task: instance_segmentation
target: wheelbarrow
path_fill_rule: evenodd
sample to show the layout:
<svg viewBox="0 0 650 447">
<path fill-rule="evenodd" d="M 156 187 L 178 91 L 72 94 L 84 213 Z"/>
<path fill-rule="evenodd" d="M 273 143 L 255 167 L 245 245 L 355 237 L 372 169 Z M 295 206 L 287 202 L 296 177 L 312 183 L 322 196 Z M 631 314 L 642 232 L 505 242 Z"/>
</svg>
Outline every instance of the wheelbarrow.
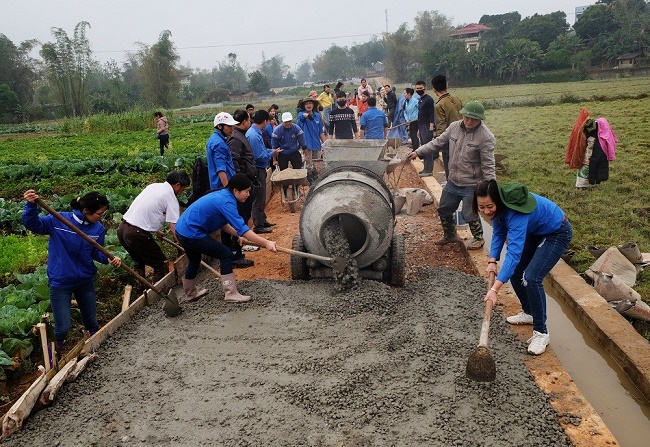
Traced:
<svg viewBox="0 0 650 447">
<path fill-rule="evenodd" d="M 304 168 L 296 169 L 290 167 L 281 171 L 277 166 L 271 175 L 271 179 L 272 184 L 279 186 L 281 193 L 281 202 L 289 207 L 290 212 L 294 213 L 296 212 L 297 202 L 304 199 L 304 193 L 301 187 L 310 185 L 307 179 L 308 170 Z"/>
</svg>

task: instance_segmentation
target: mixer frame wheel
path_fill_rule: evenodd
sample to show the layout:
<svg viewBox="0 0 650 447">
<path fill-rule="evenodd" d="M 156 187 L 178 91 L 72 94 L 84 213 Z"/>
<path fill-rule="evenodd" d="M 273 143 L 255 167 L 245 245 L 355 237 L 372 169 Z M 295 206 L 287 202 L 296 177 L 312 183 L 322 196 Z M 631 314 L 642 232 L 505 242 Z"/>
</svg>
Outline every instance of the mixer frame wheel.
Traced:
<svg viewBox="0 0 650 447">
<path fill-rule="evenodd" d="M 303 257 L 299 256 L 291 255 L 290 258 L 291 276 L 293 280 L 310 280 L 309 269 L 307 265 L 307 259 Z M 296 234 L 293 238 L 292 243 L 292 249 L 296 251 L 305 252 L 304 244 L 300 235 Z"/>
<path fill-rule="evenodd" d="M 406 251 L 405 246 L 405 239 L 403 234 L 394 234 L 388 253 L 388 267 L 384 273 L 384 282 L 395 287 L 403 287 L 405 282 L 406 268 L 405 255 Z"/>
</svg>

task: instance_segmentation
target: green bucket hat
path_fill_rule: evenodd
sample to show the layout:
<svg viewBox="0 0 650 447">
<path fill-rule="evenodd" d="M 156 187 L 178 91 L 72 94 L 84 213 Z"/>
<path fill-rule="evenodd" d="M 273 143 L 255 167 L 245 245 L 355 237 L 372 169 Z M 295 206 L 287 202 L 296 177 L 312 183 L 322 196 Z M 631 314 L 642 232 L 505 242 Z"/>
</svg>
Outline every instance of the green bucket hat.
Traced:
<svg viewBox="0 0 650 447">
<path fill-rule="evenodd" d="M 532 213 L 536 207 L 536 198 L 528 191 L 527 187 L 522 184 L 514 182 L 501 185 L 498 185 L 499 194 L 504 204 L 509 208 L 522 213 L 527 214 Z"/>
<path fill-rule="evenodd" d="M 460 114 L 464 116 L 469 118 L 481 120 L 485 120 L 484 109 L 483 105 L 481 103 L 473 101 L 474 102 L 469 102 L 460 110 Z"/>
</svg>

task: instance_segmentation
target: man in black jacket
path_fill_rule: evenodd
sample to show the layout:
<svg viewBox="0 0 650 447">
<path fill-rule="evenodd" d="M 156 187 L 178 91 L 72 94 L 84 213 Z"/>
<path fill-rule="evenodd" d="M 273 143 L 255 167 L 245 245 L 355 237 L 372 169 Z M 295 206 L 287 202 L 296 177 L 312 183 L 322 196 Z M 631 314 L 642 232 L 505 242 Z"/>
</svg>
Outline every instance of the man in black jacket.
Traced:
<svg viewBox="0 0 650 447">
<path fill-rule="evenodd" d="M 258 183 L 257 176 L 257 170 L 254 161 L 253 152 L 249 142 L 245 135 L 246 131 L 250 128 L 251 124 L 249 113 L 245 110 L 236 110 L 233 115 L 233 118 L 240 123 L 235 125 L 232 133 L 227 142 L 232 154 L 233 162 L 236 173 L 241 173 L 246 175 L 253 183 L 250 196 L 244 203 L 238 202 L 238 212 L 247 224 L 251 218 L 252 210 L 252 205 L 255 193 L 255 187 Z M 234 254 L 234 267 L 242 268 L 254 265 L 254 261 L 246 259 L 236 238 L 222 231 L 222 242 L 227 246 L 231 247 Z M 265 228 L 261 231 L 257 228 L 253 230 L 258 233 L 267 233 L 272 231 Z"/>
<path fill-rule="evenodd" d="M 385 85 L 386 98 L 385 100 L 387 108 L 387 114 L 388 122 L 389 126 L 393 126 L 392 125 L 395 114 L 396 109 L 398 100 L 395 93 L 389 84 Z"/>
<path fill-rule="evenodd" d="M 423 80 L 416 81 L 416 91 L 420 97 L 418 104 L 418 126 L 420 145 L 424 145 L 433 139 L 435 128 L 435 119 L 434 110 L 435 104 L 433 98 L 426 93 L 426 84 Z M 424 169 L 418 174 L 422 177 L 432 176 L 434 161 L 439 155 L 437 152 L 434 154 L 426 154 L 423 159 Z"/>
</svg>

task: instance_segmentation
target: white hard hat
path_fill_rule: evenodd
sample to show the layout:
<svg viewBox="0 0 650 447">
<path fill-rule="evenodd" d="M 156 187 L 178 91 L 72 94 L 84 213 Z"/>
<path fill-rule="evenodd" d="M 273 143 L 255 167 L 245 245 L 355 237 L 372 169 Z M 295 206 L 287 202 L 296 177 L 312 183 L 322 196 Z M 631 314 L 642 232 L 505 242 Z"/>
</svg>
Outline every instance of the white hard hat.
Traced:
<svg viewBox="0 0 650 447">
<path fill-rule="evenodd" d="M 293 119 L 292 114 L 289 112 L 284 112 L 282 115 L 282 122 L 286 122 L 294 120 Z"/>
<path fill-rule="evenodd" d="M 236 125 L 240 123 L 234 119 L 229 113 L 224 112 L 220 112 L 215 116 L 214 121 L 214 127 L 215 127 L 219 124 L 232 125 Z"/>
</svg>

